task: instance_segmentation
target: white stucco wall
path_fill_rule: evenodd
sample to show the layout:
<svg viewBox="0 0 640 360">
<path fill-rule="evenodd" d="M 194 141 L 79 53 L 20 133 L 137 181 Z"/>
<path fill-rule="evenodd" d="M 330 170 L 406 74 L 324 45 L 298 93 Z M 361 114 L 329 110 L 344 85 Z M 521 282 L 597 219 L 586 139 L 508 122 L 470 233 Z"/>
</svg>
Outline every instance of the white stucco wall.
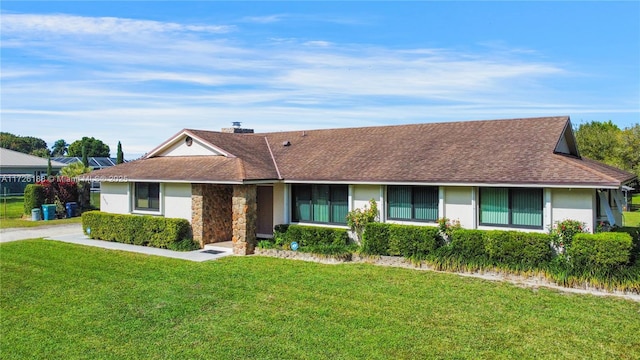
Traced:
<svg viewBox="0 0 640 360">
<path fill-rule="evenodd" d="M 592 189 L 551 189 L 552 214 L 552 223 L 568 219 L 581 221 L 585 223 L 589 231 L 593 231 L 594 225 L 595 191 Z"/>
<path fill-rule="evenodd" d="M 475 221 L 474 220 L 474 213 L 472 193 L 473 189 L 472 187 L 444 187 L 444 214 L 439 215 L 440 218 L 445 217 L 451 220 L 459 220 L 462 227 L 466 229 L 473 229 Z"/>
<path fill-rule="evenodd" d="M 380 210 L 381 204 L 380 200 L 381 194 L 381 186 L 377 185 L 353 185 L 352 190 L 352 200 L 351 209 L 364 209 L 365 205 L 368 207 L 370 199 L 375 199 L 378 207 Z"/>
<path fill-rule="evenodd" d="M 182 218 L 191 221 L 192 215 L 191 194 L 192 196 L 191 188 L 191 184 L 187 183 L 165 183 L 161 188 L 161 196 L 163 196 L 163 200 L 164 216 L 170 218 Z"/>
<path fill-rule="evenodd" d="M 100 210 L 107 213 L 124 214 L 130 213 L 130 197 L 129 199 L 130 184 L 123 182 L 121 183 L 101 182 L 100 203 Z"/>
<path fill-rule="evenodd" d="M 288 214 L 287 210 L 289 205 L 287 202 L 288 200 L 285 195 L 285 192 L 287 185 L 280 183 L 276 183 L 273 187 L 273 225 L 276 225 L 288 223 Z"/>
</svg>

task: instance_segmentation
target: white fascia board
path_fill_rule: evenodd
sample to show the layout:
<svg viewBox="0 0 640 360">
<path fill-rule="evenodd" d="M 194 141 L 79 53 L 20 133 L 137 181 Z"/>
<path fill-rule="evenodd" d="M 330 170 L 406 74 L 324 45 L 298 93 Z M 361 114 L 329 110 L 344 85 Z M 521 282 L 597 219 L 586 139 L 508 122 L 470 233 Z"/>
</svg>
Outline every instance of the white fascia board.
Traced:
<svg viewBox="0 0 640 360">
<path fill-rule="evenodd" d="M 274 180 L 247 180 L 242 182 L 242 184 L 250 185 L 255 184 L 255 185 L 266 184 L 271 184 L 282 183 L 282 181 L 277 179 L 272 179 Z"/>
<path fill-rule="evenodd" d="M 528 184 L 506 183 L 453 183 L 431 182 L 389 182 L 367 181 L 332 181 L 320 180 L 316 181 L 312 180 L 284 180 L 283 183 L 294 184 L 342 184 L 365 185 L 408 185 L 431 186 L 456 186 L 467 187 L 471 186 L 486 187 L 498 187 L 543 188 L 570 188 L 599 189 L 618 189 L 618 186 L 595 185 L 573 184 Z"/>
<path fill-rule="evenodd" d="M 220 184 L 241 185 L 245 183 L 238 181 L 216 181 L 194 180 L 173 180 L 151 179 L 128 179 L 125 181 L 110 181 L 104 180 L 98 182 L 117 183 L 134 183 L 138 182 L 157 183 L 173 183 L 194 184 L 192 183 L 201 184 Z"/>
</svg>

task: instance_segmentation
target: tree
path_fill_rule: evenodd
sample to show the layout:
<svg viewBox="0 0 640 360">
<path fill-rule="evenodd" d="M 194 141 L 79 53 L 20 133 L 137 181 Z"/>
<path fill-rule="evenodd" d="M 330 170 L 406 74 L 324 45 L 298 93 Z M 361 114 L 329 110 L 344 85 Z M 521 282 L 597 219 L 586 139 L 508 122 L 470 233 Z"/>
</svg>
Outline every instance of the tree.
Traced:
<svg viewBox="0 0 640 360">
<path fill-rule="evenodd" d="M 87 149 L 85 145 L 82 146 L 82 152 L 81 150 L 82 156 L 82 164 L 86 167 L 90 166 L 89 165 L 87 153 Z"/>
<path fill-rule="evenodd" d="M 52 148 L 52 156 L 57 157 L 61 157 L 65 155 L 68 151 L 68 146 L 69 146 L 64 139 L 58 139 L 54 144 Z"/>
<path fill-rule="evenodd" d="M 620 160 L 624 169 L 631 171 L 640 177 L 640 124 L 637 124 L 622 131 L 621 136 L 621 145 Z"/>
<path fill-rule="evenodd" d="M 120 164 L 124 162 L 123 156 L 123 152 L 122 148 L 121 143 L 122 142 L 118 141 L 117 148 L 117 155 L 116 164 Z"/>
<path fill-rule="evenodd" d="M 621 144 L 620 139 L 621 130 L 609 120 L 608 122 L 602 122 L 592 121 L 588 123 L 584 123 L 579 126 L 575 134 L 579 150 L 581 155 L 591 159 L 607 163 L 615 166 L 619 166 L 618 161 Z"/>
<path fill-rule="evenodd" d="M 601 122 L 593 121 L 588 123 L 584 123 L 579 126 L 575 133 L 578 146 L 581 155 L 636 174 L 640 176 L 640 123 L 622 130 L 610 121 L 606 122 Z"/>
<path fill-rule="evenodd" d="M 48 148 L 38 148 L 28 153 L 31 155 L 37 156 L 39 157 L 46 158 L 50 157 L 50 152 Z"/>
<path fill-rule="evenodd" d="M 75 140 L 68 148 L 68 155 L 75 157 L 82 157 L 82 149 L 84 145 L 86 148 L 88 158 L 89 157 L 110 157 L 110 150 L 109 146 L 104 143 L 100 140 L 92 137 L 84 137 L 80 140 Z"/>
<path fill-rule="evenodd" d="M 74 162 L 62 168 L 60 174 L 67 177 L 71 178 L 75 178 L 81 175 L 88 173 L 92 171 L 92 167 L 87 167 L 82 164 L 82 162 Z"/>
<path fill-rule="evenodd" d="M 50 154 L 46 143 L 43 139 L 27 136 L 20 136 L 5 132 L 0 132 L 0 147 L 24 153 L 43 157 L 47 157 Z"/>
<path fill-rule="evenodd" d="M 49 156 L 47 166 L 47 177 L 50 177 L 52 174 L 52 168 L 51 159 Z"/>
<path fill-rule="evenodd" d="M 76 179 L 80 176 L 84 174 L 88 173 L 92 171 L 92 167 L 87 167 L 81 162 L 74 162 L 66 166 L 61 169 L 60 174 L 71 179 Z M 90 208 L 90 194 L 91 182 L 87 181 L 77 181 L 78 197 L 78 202 L 81 209 L 86 209 Z"/>
</svg>

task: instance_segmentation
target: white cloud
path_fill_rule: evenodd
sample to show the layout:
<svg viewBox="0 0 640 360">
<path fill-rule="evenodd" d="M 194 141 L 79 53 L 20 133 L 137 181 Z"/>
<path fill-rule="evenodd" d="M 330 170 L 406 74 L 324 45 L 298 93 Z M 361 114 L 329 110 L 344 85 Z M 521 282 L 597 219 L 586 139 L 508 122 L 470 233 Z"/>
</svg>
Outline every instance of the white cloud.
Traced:
<svg viewBox="0 0 640 360">
<path fill-rule="evenodd" d="M 109 17 L 89 17 L 60 14 L 54 15 L 14 14 L 3 14 L 1 28 L 4 33 L 42 32 L 43 33 L 64 35 L 72 34 L 95 35 L 120 35 L 148 33 L 189 32 L 218 33 L 226 33 L 234 30 L 235 26 L 221 25 L 185 25 L 177 23 Z"/>
<path fill-rule="evenodd" d="M 239 21 L 245 22 L 263 24 L 269 24 L 279 22 L 283 20 L 283 19 L 287 17 L 287 15 L 281 14 L 273 14 L 275 15 L 261 16 L 252 16 L 244 17 Z"/>
<path fill-rule="evenodd" d="M 319 40 L 315 41 L 308 41 L 303 44 L 303 45 L 315 47 L 328 47 L 332 45 L 332 43 L 327 41 L 322 41 Z"/>
<path fill-rule="evenodd" d="M 10 38 L 10 50 L 18 58 L 2 56 L 2 107 L 3 131 L 40 136 L 50 143 L 63 137 L 69 142 L 83 136 L 95 136 L 104 140 L 114 149 L 120 139 L 127 152 L 141 155 L 183 127 L 219 130 L 238 120 L 260 132 L 328 127 L 382 125 L 380 124 L 548 115 L 637 112 L 633 102 L 618 95 L 583 103 L 556 86 L 559 79 L 580 76 L 563 65 L 538 58 L 534 52 L 519 48 L 511 51 L 503 44 L 498 50 L 488 47 L 473 52 L 442 48 L 396 48 L 293 38 L 265 39 L 263 43 L 250 43 L 238 34 L 226 39 L 224 33 L 235 28 L 112 18 L 97 18 L 63 15 L 2 15 L 2 49 L 8 49 L 5 39 Z M 274 15 L 263 19 L 246 19 L 256 22 L 278 21 L 285 15 Z M 20 62 L 20 55 L 30 59 L 31 67 Z M 45 39 L 43 33 L 57 34 Z"/>
</svg>

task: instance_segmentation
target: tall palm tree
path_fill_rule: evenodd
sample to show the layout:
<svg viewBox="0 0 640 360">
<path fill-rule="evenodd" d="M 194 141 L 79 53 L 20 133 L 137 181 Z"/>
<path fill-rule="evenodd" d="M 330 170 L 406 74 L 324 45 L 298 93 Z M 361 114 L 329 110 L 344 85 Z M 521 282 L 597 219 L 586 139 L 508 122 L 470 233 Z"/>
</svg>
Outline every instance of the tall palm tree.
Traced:
<svg viewBox="0 0 640 360">
<path fill-rule="evenodd" d="M 68 151 L 68 145 L 64 139 L 58 139 L 54 144 L 52 148 L 52 156 L 57 157 L 65 156 L 65 155 Z"/>
</svg>

